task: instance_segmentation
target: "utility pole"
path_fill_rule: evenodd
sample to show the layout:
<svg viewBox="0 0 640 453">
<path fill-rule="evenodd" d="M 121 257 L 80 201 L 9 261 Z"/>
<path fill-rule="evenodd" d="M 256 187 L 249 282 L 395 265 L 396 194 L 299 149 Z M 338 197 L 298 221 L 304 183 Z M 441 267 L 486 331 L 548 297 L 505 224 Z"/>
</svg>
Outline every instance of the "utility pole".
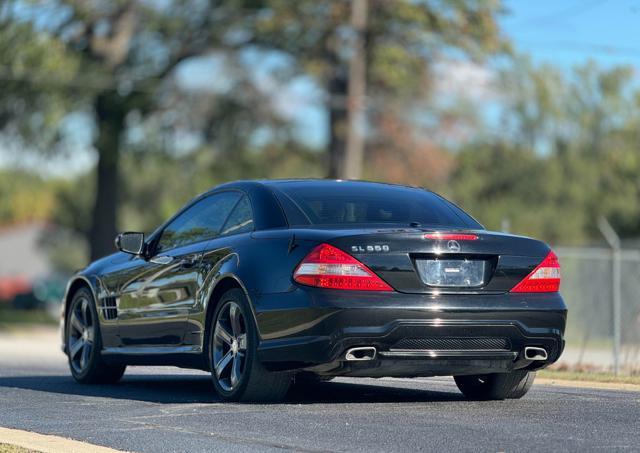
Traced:
<svg viewBox="0 0 640 453">
<path fill-rule="evenodd" d="M 346 147 L 342 169 L 344 179 L 358 179 L 362 177 L 362 169 L 364 157 L 365 125 L 366 121 L 365 108 L 366 84 L 366 36 L 368 16 L 368 0 L 351 0 L 351 27 L 354 35 L 352 45 L 352 53 L 349 65 L 348 94 L 348 126 Z"/>
<path fill-rule="evenodd" d="M 605 239 L 612 249 L 612 291 L 613 313 L 613 337 L 614 370 L 614 374 L 618 376 L 620 369 L 621 339 L 621 245 L 619 237 L 608 221 L 603 217 L 598 218 L 598 226 Z"/>
</svg>

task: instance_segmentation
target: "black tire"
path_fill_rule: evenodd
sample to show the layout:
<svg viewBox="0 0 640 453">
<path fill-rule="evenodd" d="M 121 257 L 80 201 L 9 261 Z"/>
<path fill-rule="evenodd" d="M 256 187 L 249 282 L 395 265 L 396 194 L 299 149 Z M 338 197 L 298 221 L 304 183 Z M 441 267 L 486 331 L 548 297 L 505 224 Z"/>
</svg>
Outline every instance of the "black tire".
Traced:
<svg viewBox="0 0 640 453">
<path fill-rule="evenodd" d="M 67 310 L 65 326 L 66 350 L 70 370 L 73 377 L 80 384 L 101 384 L 118 382 L 124 373 L 127 366 L 113 366 L 105 363 L 100 353 L 102 348 L 100 327 L 98 315 L 92 293 L 86 288 L 82 288 L 75 292 Z"/>
<path fill-rule="evenodd" d="M 259 402 L 279 402 L 284 398 L 291 384 L 291 374 L 282 372 L 268 372 L 257 359 L 258 333 L 248 301 L 241 289 L 231 289 L 222 295 L 217 305 L 209 326 L 206 351 L 215 390 L 224 401 Z"/>
<path fill-rule="evenodd" d="M 530 389 L 534 381 L 536 373 L 534 371 L 516 370 L 509 373 L 505 373 L 482 375 L 460 376 L 454 376 L 454 379 L 460 391 L 469 399 L 482 400 L 490 400 L 517 399 L 522 398 Z"/>
</svg>

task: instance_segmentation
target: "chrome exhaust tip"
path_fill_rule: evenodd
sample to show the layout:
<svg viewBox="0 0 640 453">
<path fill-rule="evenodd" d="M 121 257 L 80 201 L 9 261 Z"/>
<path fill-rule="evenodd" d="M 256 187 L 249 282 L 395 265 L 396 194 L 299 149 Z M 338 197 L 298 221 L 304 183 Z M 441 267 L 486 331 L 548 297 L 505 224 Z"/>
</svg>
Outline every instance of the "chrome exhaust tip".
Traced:
<svg viewBox="0 0 640 453">
<path fill-rule="evenodd" d="M 524 351 L 524 355 L 525 359 L 535 361 L 543 361 L 548 359 L 548 355 L 547 351 L 543 348 L 537 347 L 525 347 Z"/>
<path fill-rule="evenodd" d="M 345 357 L 345 361 L 364 361 L 371 360 L 375 359 L 377 352 L 375 347 L 354 347 L 356 348 L 351 348 L 346 352 Z"/>
</svg>

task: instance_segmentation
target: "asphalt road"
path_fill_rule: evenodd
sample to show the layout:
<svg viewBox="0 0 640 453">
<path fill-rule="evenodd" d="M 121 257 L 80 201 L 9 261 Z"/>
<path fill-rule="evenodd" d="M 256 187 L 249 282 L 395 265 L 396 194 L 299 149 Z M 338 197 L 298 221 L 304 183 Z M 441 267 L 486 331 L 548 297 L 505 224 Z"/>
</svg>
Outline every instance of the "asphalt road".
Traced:
<svg viewBox="0 0 640 453">
<path fill-rule="evenodd" d="M 450 378 L 404 380 L 342 379 L 292 391 L 284 404 L 272 405 L 223 404 L 216 398 L 207 374 L 169 368 L 131 368 L 117 386 L 80 386 L 69 377 L 62 354 L 39 358 L 38 351 L 20 355 L 20 344 L 6 341 L 0 349 L 0 426 L 58 435 L 123 450 L 140 452 L 293 450 L 298 451 L 567 451 L 640 451 L 640 393 L 537 385 L 524 399 L 495 402 L 472 402 L 464 400 Z M 43 350 L 52 351 L 49 343 Z"/>
</svg>

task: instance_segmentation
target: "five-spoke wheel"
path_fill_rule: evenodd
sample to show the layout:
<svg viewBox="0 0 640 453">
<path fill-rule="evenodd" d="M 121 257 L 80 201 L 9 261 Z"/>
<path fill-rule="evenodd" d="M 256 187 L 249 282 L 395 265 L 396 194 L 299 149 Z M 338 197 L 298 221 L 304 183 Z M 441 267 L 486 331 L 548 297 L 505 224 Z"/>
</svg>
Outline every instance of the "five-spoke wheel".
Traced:
<svg viewBox="0 0 640 453">
<path fill-rule="evenodd" d="M 86 369 L 89 364 L 94 343 L 94 329 L 95 321 L 89 305 L 91 301 L 83 294 L 75 300 L 69 315 L 68 342 L 70 366 L 78 373 L 82 373 Z"/>
<path fill-rule="evenodd" d="M 220 386 L 227 391 L 232 391 L 240 383 L 245 366 L 247 354 L 247 332 L 246 323 L 240 307 L 236 302 L 230 301 L 225 303 L 219 312 L 214 331 L 213 348 L 213 360 L 215 376 Z"/>
<path fill-rule="evenodd" d="M 222 295 L 218 301 L 210 323 L 208 350 L 214 387 L 223 400 L 232 401 L 257 401 L 261 402 L 278 401 L 284 397 L 290 385 L 291 377 L 288 373 L 268 371 L 258 360 L 259 337 L 251 309 L 244 292 L 240 289 L 231 289 Z"/>
<path fill-rule="evenodd" d="M 117 382 L 122 376 L 126 367 L 122 365 L 105 363 L 101 355 L 101 344 L 100 325 L 96 308 L 92 293 L 88 288 L 80 288 L 73 296 L 66 313 L 66 349 L 71 373 L 75 380 L 81 383 L 110 383 Z"/>
</svg>

